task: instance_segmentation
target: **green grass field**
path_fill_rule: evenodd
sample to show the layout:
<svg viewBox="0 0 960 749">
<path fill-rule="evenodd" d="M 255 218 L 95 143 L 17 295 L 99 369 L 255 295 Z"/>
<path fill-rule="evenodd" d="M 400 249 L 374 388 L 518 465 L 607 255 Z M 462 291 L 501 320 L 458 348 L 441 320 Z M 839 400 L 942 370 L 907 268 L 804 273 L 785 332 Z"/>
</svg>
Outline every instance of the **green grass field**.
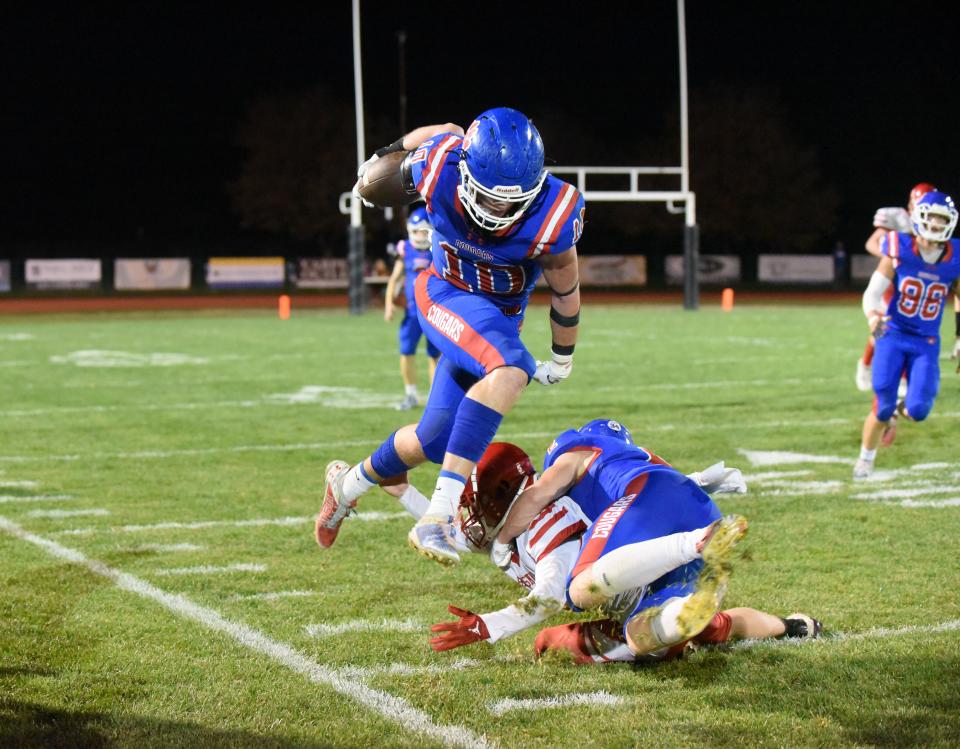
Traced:
<svg viewBox="0 0 960 749">
<path fill-rule="evenodd" d="M 650 306 L 585 308 L 573 377 L 550 390 L 534 384 L 504 422 L 499 436 L 518 442 L 539 462 L 554 434 L 596 417 L 618 418 L 646 445 L 686 472 L 723 459 L 748 475 L 749 494 L 720 500 L 723 510 L 745 514 L 752 522 L 726 601 L 785 615 L 800 610 L 822 619 L 828 634 L 821 641 L 703 650 L 684 661 L 649 667 L 577 667 L 557 657 L 537 664 L 530 653 L 535 630 L 503 642 L 435 654 L 426 646 L 428 625 L 448 619 L 447 603 L 484 613 L 505 606 L 523 592 L 481 557 L 448 571 L 418 556 L 405 545 L 411 520 L 380 490 L 365 497 L 332 550 L 320 551 L 311 537 L 327 460 L 359 460 L 411 415 L 391 409 L 401 394 L 394 330 L 376 311 L 359 318 L 331 312 L 299 313 L 285 323 L 265 313 L 0 317 L 0 746 L 223 747 L 498 746 L 955 746 L 960 744 L 960 456 L 955 435 L 960 424 L 960 377 L 944 359 L 941 394 L 928 422 L 902 425 L 895 445 L 880 451 L 876 481 L 854 485 L 849 479 L 870 397 L 854 388 L 853 372 L 867 329 L 856 306 L 739 307 L 731 314 Z M 531 308 L 523 335 L 534 355 L 545 356 L 549 337 L 545 307 Z M 612 703 L 546 707 L 539 700 L 599 693 Z M 410 476 L 429 495 L 437 469 L 425 465 Z M 508 709 L 505 700 L 537 700 Z"/>
</svg>

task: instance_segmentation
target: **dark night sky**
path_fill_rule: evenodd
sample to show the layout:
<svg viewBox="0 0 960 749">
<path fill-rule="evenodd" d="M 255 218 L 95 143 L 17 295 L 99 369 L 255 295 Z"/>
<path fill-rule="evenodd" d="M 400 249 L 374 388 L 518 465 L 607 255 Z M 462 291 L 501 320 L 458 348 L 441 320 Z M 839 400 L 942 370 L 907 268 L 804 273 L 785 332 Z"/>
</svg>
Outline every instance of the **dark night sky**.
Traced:
<svg viewBox="0 0 960 749">
<path fill-rule="evenodd" d="M 338 7 L 326 12 L 317 5 L 196 8 L 169 3 L 130 3 L 120 9 L 40 6 L 6 14 L 0 30 L 0 129 L 0 242 L 58 239 L 128 241 L 142 226 L 149 236 L 228 242 L 241 236 L 223 185 L 238 173 L 242 155 L 234 141 L 245 104 L 262 93 L 299 90 L 321 83 L 353 102 L 349 0 L 330 0 Z M 958 12 L 941 3 L 917 7 L 877 5 L 867 12 L 845 3 L 723 3 L 687 0 L 690 95 L 715 84 L 778 89 L 799 140 L 818 149 L 824 174 L 841 194 L 839 237 L 856 246 L 865 238 L 875 206 L 904 204 L 908 187 L 924 178 L 951 192 L 960 192 L 956 53 Z M 625 158 L 597 158 L 600 163 L 647 163 L 636 147 L 643 137 L 658 133 L 676 95 L 676 22 L 672 0 L 624 3 L 486 3 L 457 5 L 419 2 L 387 3 L 363 2 L 365 101 L 369 115 L 397 118 L 396 29 L 408 30 L 409 126 L 450 120 L 464 124 L 489 105 L 510 104 L 532 115 L 558 109 L 584 123 Z M 549 154 L 563 163 L 563 133 L 543 132 Z M 353 121 L 344 122 L 343 147 L 354 150 Z"/>
</svg>

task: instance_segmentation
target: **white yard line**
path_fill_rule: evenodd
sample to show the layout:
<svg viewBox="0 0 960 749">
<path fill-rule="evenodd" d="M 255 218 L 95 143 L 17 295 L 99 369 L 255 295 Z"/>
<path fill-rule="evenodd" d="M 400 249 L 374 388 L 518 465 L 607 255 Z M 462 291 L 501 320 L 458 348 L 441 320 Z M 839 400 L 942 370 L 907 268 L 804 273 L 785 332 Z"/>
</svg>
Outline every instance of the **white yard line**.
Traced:
<svg viewBox="0 0 960 749">
<path fill-rule="evenodd" d="M 69 510 L 37 510 L 29 512 L 26 515 L 31 518 L 44 518 L 53 519 L 68 518 L 84 516 L 106 516 L 110 515 L 110 511 L 105 509 L 95 508 L 97 509 Z"/>
<path fill-rule="evenodd" d="M 206 547 L 197 544 L 185 543 L 178 543 L 176 544 L 144 544 L 134 547 L 118 549 L 122 552 L 141 553 L 153 552 L 160 553 L 193 552 L 204 551 Z"/>
<path fill-rule="evenodd" d="M 100 528 L 78 528 L 59 531 L 55 535 L 90 535 L 96 533 L 130 533 L 160 530 L 197 530 L 220 527 L 296 526 L 313 524 L 316 516 L 289 516 L 277 518 L 259 518 L 240 520 L 216 520 L 185 522 L 172 521 L 149 524 L 133 524 Z M 388 513 L 378 512 L 361 512 L 347 517 L 345 521 L 376 522 L 411 517 L 405 512 Z"/>
<path fill-rule="evenodd" d="M 810 463 L 836 463 L 854 465 L 855 459 L 846 457 L 809 454 L 785 451 L 765 451 L 738 449 L 739 453 L 749 460 L 752 465 L 760 467 L 779 465 Z"/>
<path fill-rule="evenodd" d="M 290 590 L 292 591 L 282 591 L 252 594 L 239 594 L 232 596 L 232 600 L 275 600 L 285 598 L 309 597 L 321 594 L 316 591 Z"/>
<path fill-rule="evenodd" d="M 39 487 L 39 482 L 26 480 L 19 480 L 15 481 L 0 481 L 0 488 L 6 488 L 4 489 L 14 488 L 35 489 Z"/>
<path fill-rule="evenodd" d="M 218 566 L 205 565 L 190 567 L 162 569 L 153 571 L 153 574 L 160 576 L 220 574 L 238 572 L 266 572 L 267 566 L 262 564 L 240 563 L 230 565 Z"/>
<path fill-rule="evenodd" d="M 57 494 L 53 495 L 0 495 L 0 504 L 10 504 L 36 502 L 59 501 L 68 501 L 74 498 L 72 495 L 62 494 Z"/>
<path fill-rule="evenodd" d="M 597 692 L 569 694 L 543 698 L 529 699 L 516 699 L 508 698 L 486 704 L 487 710 L 495 716 L 499 716 L 509 711 L 522 710 L 526 711 L 543 709 L 562 708 L 580 706 L 616 706 L 626 703 L 625 698 L 602 691 Z"/>
<path fill-rule="evenodd" d="M 809 470 L 786 471 L 779 472 L 775 471 L 752 474 L 747 474 L 743 475 L 743 479 L 749 484 L 751 482 L 761 482 L 780 479 L 797 477 L 809 475 L 813 470 Z"/>
<path fill-rule="evenodd" d="M 907 499 L 895 504 L 907 508 L 934 508 L 955 507 L 960 506 L 960 497 L 954 497 L 940 500 L 920 501 Z"/>
<path fill-rule="evenodd" d="M 391 619 L 371 620 L 362 620 L 358 619 L 331 624 L 327 623 L 310 624 L 304 627 L 306 634 L 314 638 L 321 638 L 333 636 L 349 632 L 380 632 L 384 631 L 403 632 L 418 632 L 424 629 L 425 625 L 418 621 L 410 619 L 400 620 Z"/>
<path fill-rule="evenodd" d="M 17 524 L 0 516 L 0 530 L 40 548 L 55 557 L 84 567 L 95 574 L 111 580 L 118 588 L 154 601 L 173 614 L 230 637 L 247 649 L 265 656 L 314 683 L 328 687 L 361 704 L 404 729 L 422 734 L 446 745 L 472 749 L 496 746 L 484 737 L 463 726 L 437 724 L 427 713 L 414 707 L 402 698 L 369 687 L 361 681 L 338 670 L 326 667 L 287 644 L 270 638 L 265 634 L 246 625 L 228 620 L 215 610 L 195 603 L 185 596 L 172 594 L 158 588 L 146 581 L 87 557 L 80 552 L 29 532 Z"/>
<path fill-rule="evenodd" d="M 752 640 L 744 640 L 729 645 L 734 649 L 773 648 L 777 647 L 807 645 L 828 645 L 838 642 L 875 639 L 879 639 L 925 633 L 940 633 L 960 630 L 960 619 L 933 625 L 915 625 L 896 628 L 876 628 L 860 632 L 847 633 L 843 632 L 832 632 L 815 640 L 796 638 Z"/>
<path fill-rule="evenodd" d="M 926 487 L 882 490 L 852 495 L 854 499 L 863 500 L 869 500 L 902 499 L 925 496 L 935 494 L 954 493 L 960 490 L 956 485 L 947 486 L 945 485 L 931 485 Z"/>
</svg>

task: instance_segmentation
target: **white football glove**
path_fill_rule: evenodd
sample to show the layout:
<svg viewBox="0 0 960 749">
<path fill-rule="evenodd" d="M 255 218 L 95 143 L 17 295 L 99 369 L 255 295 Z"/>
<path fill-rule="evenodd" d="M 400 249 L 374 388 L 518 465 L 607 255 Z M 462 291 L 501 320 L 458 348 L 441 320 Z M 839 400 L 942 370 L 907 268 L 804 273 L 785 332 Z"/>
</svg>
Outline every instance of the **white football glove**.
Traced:
<svg viewBox="0 0 960 749">
<path fill-rule="evenodd" d="M 358 167 L 357 174 L 358 178 L 362 178 L 368 169 L 373 163 L 379 159 L 379 155 L 375 153 Z"/>
<path fill-rule="evenodd" d="M 912 226 L 909 214 L 904 208 L 898 207 L 886 207 L 877 209 L 873 221 L 873 227 L 908 233 L 912 232 Z"/>
<path fill-rule="evenodd" d="M 730 493 L 743 494 L 747 493 L 747 486 L 743 478 L 740 469 L 732 468 L 726 468 L 724 462 L 720 461 L 703 470 L 687 475 L 708 494 L 725 494 Z"/>
<path fill-rule="evenodd" d="M 504 544 L 495 539 L 491 545 L 490 556 L 491 560 L 496 566 L 502 570 L 506 570 L 510 568 L 514 547 L 512 542 Z"/>
<path fill-rule="evenodd" d="M 374 203 L 363 198 L 359 191 L 360 180 L 353 186 L 352 195 L 353 199 L 361 201 L 363 205 L 369 208 L 373 208 L 376 207 Z"/>
<path fill-rule="evenodd" d="M 572 370 L 572 364 L 573 354 L 563 355 L 553 353 L 550 361 L 537 361 L 537 368 L 532 378 L 543 385 L 553 385 L 569 377 Z"/>
</svg>

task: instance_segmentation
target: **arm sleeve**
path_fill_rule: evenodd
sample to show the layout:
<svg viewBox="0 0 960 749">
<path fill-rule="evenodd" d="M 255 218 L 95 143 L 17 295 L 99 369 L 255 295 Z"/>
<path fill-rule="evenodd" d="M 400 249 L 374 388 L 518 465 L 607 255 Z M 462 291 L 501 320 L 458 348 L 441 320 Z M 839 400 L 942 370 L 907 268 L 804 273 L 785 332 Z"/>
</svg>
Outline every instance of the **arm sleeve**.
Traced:
<svg viewBox="0 0 960 749">
<path fill-rule="evenodd" d="M 498 611 L 480 616 L 488 628 L 489 636 L 488 641 L 492 643 L 544 621 L 562 608 L 566 599 L 567 578 L 579 553 L 579 542 L 566 542 L 543 557 L 537 564 L 535 574 L 536 583 L 529 594 L 512 605 Z"/>
<path fill-rule="evenodd" d="M 865 316 L 869 318 L 877 311 L 886 311 L 888 305 L 884 302 L 883 298 L 884 292 L 891 286 L 891 280 L 878 271 L 874 271 L 862 299 L 862 305 Z M 882 242 L 880 247 L 883 248 Z"/>
</svg>

